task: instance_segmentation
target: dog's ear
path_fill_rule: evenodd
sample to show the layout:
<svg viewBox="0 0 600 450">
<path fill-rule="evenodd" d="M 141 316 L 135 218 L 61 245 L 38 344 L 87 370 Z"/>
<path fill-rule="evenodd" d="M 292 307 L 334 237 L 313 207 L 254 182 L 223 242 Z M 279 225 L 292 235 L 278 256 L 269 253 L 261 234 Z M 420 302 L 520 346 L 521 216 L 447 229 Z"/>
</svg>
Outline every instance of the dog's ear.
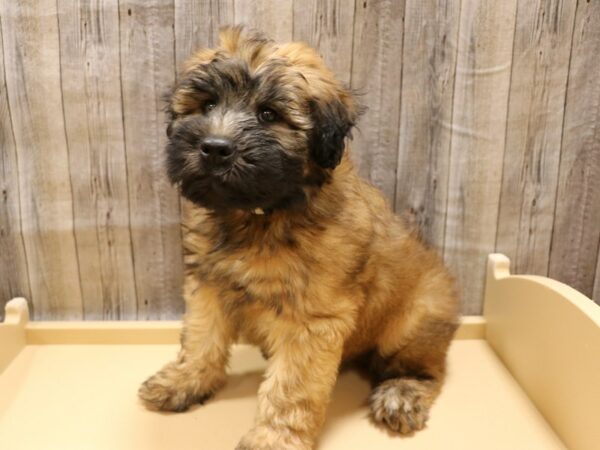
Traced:
<svg viewBox="0 0 600 450">
<path fill-rule="evenodd" d="M 345 138 L 350 136 L 350 132 L 355 123 L 357 115 L 353 107 L 348 102 L 344 102 L 337 97 L 332 100 L 326 101 L 315 100 L 311 102 L 311 112 L 313 124 L 310 137 L 310 151 L 312 157 L 318 165 L 324 168 L 331 169 L 335 168 L 340 163 L 345 147 Z"/>
</svg>

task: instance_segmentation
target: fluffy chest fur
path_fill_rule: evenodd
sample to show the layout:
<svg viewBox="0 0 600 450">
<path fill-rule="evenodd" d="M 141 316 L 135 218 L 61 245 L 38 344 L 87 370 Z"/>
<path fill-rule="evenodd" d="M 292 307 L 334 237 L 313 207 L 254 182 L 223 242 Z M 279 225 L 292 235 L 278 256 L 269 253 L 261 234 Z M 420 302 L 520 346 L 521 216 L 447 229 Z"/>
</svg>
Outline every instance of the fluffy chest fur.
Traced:
<svg viewBox="0 0 600 450">
<path fill-rule="evenodd" d="M 225 218 L 217 217 L 191 204 L 186 205 L 184 217 L 186 270 L 205 282 L 218 287 L 222 307 L 242 337 L 265 348 L 264 338 L 277 323 L 310 323 L 321 318 L 340 315 L 349 317 L 357 312 L 365 296 L 361 283 L 369 257 L 372 243 L 373 226 L 370 220 L 362 220 L 361 213 L 349 214 L 342 207 L 344 202 L 340 200 L 340 208 L 328 210 L 327 216 L 314 217 L 314 212 L 301 211 L 296 218 L 291 218 L 289 211 L 260 216 L 239 212 Z M 347 233 L 349 220 L 353 223 L 353 233 Z"/>
<path fill-rule="evenodd" d="M 185 247 L 187 271 L 193 271 L 201 279 L 219 286 L 222 292 L 225 309 L 229 310 L 242 308 L 257 303 L 278 313 L 298 311 L 306 307 L 306 302 L 300 304 L 299 299 L 310 299 L 310 289 L 316 278 L 326 275 L 331 269 L 331 261 L 325 261 L 313 247 L 315 242 L 323 242 L 323 236 L 329 232 L 325 226 L 311 226 L 310 222 L 294 223 L 272 215 L 259 216 L 238 212 L 236 217 L 229 217 L 221 221 L 203 210 L 192 207 L 186 221 Z"/>
</svg>

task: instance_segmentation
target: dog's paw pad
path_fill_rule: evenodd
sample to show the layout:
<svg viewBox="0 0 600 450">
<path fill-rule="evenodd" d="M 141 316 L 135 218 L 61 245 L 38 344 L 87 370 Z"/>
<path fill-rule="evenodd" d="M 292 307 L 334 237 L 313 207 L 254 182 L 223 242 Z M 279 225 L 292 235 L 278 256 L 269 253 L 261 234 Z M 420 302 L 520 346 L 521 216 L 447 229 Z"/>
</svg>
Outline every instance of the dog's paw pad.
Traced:
<svg viewBox="0 0 600 450">
<path fill-rule="evenodd" d="M 370 407 L 373 420 L 378 423 L 382 424 L 391 430 L 403 434 L 411 434 L 424 428 L 428 419 L 431 401 L 426 388 L 421 381 L 414 379 L 405 379 L 399 378 L 386 381 L 374 389 L 370 398 Z"/>
<path fill-rule="evenodd" d="M 182 412 L 188 409 L 191 404 L 204 402 L 209 395 L 192 395 L 184 389 L 178 389 L 177 386 L 170 383 L 159 373 L 146 380 L 140 387 L 138 393 L 139 397 L 149 409 L 163 411 Z"/>
</svg>

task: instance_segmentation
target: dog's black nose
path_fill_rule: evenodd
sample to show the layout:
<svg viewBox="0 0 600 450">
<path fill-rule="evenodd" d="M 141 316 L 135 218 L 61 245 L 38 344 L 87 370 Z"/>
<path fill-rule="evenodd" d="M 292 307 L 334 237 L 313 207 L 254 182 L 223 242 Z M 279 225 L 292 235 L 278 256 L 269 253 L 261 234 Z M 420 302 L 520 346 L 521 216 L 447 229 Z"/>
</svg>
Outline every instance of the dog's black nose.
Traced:
<svg viewBox="0 0 600 450">
<path fill-rule="evenodd" d="M 221 137 L 208 137 L 203 139 L 200 145 L 200 150 L 203 157 L 208 159 L 214 163 L 219 163 L 228 160 L 233 155 L 235 150 L 233 142 L 229 139 Z"/>
</svg>

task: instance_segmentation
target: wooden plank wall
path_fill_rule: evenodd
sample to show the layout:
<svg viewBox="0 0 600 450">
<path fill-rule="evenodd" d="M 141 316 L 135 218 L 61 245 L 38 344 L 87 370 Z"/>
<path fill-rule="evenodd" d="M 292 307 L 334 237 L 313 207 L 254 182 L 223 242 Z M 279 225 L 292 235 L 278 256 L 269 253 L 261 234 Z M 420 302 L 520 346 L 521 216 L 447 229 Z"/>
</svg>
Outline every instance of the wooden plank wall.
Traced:
<svg viewBox="0 0 600 450">
<path fill-rule="evenodd" d="M 101 2 L 54 0 L 0 0 L 0 305 L 18 294 L 29 298 L 36 319 L 141 319 L 178 317 L 183 308 L 179 292 L 181 273 L 179 202 L 162 169 L 165 140 L 161 96 L 177 78 L 177 68 L 197 46 L 214 44 L 219 25 L 241 22 L 263 30 L 278 40 L 304 40 L 317 47 L 338 77 L 357 92 L 368 110 L 354 134 L 353 155 L 360 173 L 381 189 L 399 214 L 418 227 L 425 242 L 439 250 L 460 283 L 465 313 L 480 314 L 485 256 L 495 250 L 510 255 L 515 272 L 548 275 L 568 283 L 600 302 L 600 58 L 600 2 L 595 0 L 447 0 L 148 0 L 105 0 Z"/>
</svg>

